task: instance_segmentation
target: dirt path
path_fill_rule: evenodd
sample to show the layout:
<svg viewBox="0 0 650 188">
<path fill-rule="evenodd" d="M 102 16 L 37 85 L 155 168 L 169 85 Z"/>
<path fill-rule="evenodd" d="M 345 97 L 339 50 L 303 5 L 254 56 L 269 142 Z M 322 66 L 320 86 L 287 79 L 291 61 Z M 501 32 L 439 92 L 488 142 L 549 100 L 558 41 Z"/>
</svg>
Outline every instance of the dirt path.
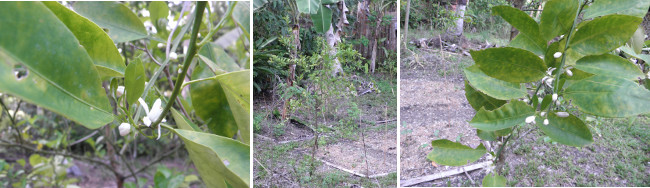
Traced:
<svg viewBox="0 0 650 188">
<path fill-rule="evenodd" d="M 436 53 L 426 53 L 420 52 L 418 60 L 422 66 L 414 62 L 412 57 L 404 58 L 402 62 L 408 61 L 412 67 L 408 67 L 407 63 L 402 63 L 401 70 L 400 95 L 401 135 L 400 139 L 401 149 L 401 180 L 409 179 L 437 173 L 451 168 L 444 166 L 434 167 L 426 157 L 432 149 L 430 145 L 432 140 L 443 139 L 460 142 L 471 147 L 477 147 L 480 143 L 475 131 L 468 123 L 475 113 L 465 98 L 463 79 L 462 73 L 461 58 L 471 58 L 469 57 L 459 57 L 457 62 L 446 61 Z M 445 186 L 448 181 L 438 180 L 417 185 L 418 186 Z M 465 185 L 460 181 L 469 181 L 464 175 L 452 178 L 453 186 Z M 470 174 L 476 182 L 480 182 L 482 174 Z M 484 173 L 480 169 L 472 173 Z M 482 158 L 476 163 L 486 160 Z"/>
</svg>

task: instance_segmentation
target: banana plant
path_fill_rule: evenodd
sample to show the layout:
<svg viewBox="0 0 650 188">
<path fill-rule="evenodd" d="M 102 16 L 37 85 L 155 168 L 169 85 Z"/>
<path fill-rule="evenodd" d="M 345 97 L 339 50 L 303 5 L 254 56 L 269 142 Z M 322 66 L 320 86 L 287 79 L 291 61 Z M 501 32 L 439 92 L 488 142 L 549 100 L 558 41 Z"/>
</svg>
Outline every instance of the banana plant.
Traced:
<svg viewBox="0 0 650 188">
<path fill-rule="evenodd" d="M 642 0 L 548 0 L 545 5 L 539 23 L 521 10 L 508 6 L 493 7 L 492 12 L 501 17 L 520 32 L 506 47 L 491 48 L 470 52 L 475 64 L 465 69 L 465 92 L 467 100 L 477 113 L 468 124 L 476 128 L 478 137 L 485 141 L 494 141 L 496 154 L 485 147 L 482 142 L 476 149 L 445 139 L 432 141 L 433 151 L 426 157 L 439 165 L 462 166 L 479 159 L 487 154 L 491 158 L 495 158 L 496 169 L 484 178 L 482 186 L 506 186 L 506 178 L 500 175 L 501 165 L 504 161 L 502 151 L 514 133 L 524 126 L 530 126 L 540 130 L 554 141 L 568 146 L 583 147 L 593 142 L 593 137 L 587 124 L 578 117 L 586 114 L 603 117 L 621 118 L 650 113 L 650 91 L 640 84 L 648 81 L 648 68 L 644 58 L 633 50 L 635 44 L 643 43 L 643 31 L 639 26 L 650 5 L 650 1 Z M 565 110 L 572 107 L 579 110 L 570 113 Z"/>
</svg>

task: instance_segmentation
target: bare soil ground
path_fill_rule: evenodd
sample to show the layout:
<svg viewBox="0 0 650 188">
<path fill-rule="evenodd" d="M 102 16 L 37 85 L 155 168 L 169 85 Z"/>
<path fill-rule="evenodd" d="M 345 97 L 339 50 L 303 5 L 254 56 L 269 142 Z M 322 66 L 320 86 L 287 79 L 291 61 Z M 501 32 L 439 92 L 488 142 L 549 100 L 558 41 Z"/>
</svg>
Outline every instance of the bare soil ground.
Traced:
<svg viewBox="0 0 650 188">
<path fill-rule="evenodd" d="M 446 139 L 460 142 L 471 147 L 478 147 L 480 139 L 476 135 L 476 130 L 467 123 L 475 113 L 465 98 L 464 91 L 464 83 L 461 66 L 457 67 L 470 57 L 460 57 L 465 60 L 459 58 L 457 62 L 449 61 L 440 56 L 449 56 L 455 54 L 421 53 L 418 58 L 419 64 L 414 62 L 414 57 L 402 59 L 402 62 L 409 61 L 409 63 L 401 63 L 400 101 L 401 129 L 401 157 L 400 161 L 401 169 L 400 179 L 405 180 L 437 173 L 451 169 L 444 166 L 434 167 L 426 157 L 431 150 L 430 144 L 432 140 L 441 139 Z M 440 180 L 422 183 L 415 186 L 469 186 L 462 183 L 469 181 L 465 175 L 457 175 L 446 181 Z M 485 173 L 480 170 L 469 172 L 474 181 L 480 182 Z M 479 163 L 486 160 L 483 158 L 474 163 Z"/>
<path fill-rule="evenodd" d="M 341 116 L 328 117 L 327 124 L 321 121 L 312 120 L 327 130 L 319 135 L 314 163 L 314 173 L 310 174 L 312 163 L 312 154 L 314 143 L 314 133 L 309 127 L 291 123 L 285 126 L 269 112 L 274 109 L 280 107 L 279 103 L 263 97 L 255 96 L 254 107 L 255 115 L 262 119 L 259 123 L 261 129 L 254 135 L 254 168 L 253 183 L 255 187 L 390 187 L 396 186 L 397 157 L 396 144 L 397 140 L 396 131 L 396 121 L 390 121 L 376 124 L 372 123 L 396 119 L 396 109 L 389 109 L 386 105 L 378 103 L 373 99 L 385 95 L 374 92 L 359 97 L 358 106 L 362 113 L 360 126 L 354 130 L 350 130 L 340 127 Z M 304 120 L 315 119 L 302 113 L 294 114 L 296 118 Z M 360 177 L 360 175 L 370 174 L 371 178 Z M 339 109 L 340 113 L 345 113 L 348 109 Z M 360 135 L 364 131 L 364 140 Z M 338 101 L 344 103 L 347 101 Z"/>
</svg>

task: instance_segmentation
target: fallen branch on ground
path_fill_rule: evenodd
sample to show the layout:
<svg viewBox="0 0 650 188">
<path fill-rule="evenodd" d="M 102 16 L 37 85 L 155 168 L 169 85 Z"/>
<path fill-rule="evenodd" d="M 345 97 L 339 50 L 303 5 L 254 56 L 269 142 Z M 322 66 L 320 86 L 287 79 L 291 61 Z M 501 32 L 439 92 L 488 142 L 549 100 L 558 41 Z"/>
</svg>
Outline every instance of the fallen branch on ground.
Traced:
<svg viewBox="0 0 650 188">
<path fill-rule="evenodd" d="M 488 166 L 494 162 L 491 161 L 485 161 L 485 162 L 458 168 L 442 172 L 435 174 L 424 176 L 406 180 L 401 180 L 399 185 L 403 187 L 415 185 L 421 183 L 443 178 L 455 175 L 466 172 L 467 171 L 471 171 L 487 167 Z"/>
</svg>

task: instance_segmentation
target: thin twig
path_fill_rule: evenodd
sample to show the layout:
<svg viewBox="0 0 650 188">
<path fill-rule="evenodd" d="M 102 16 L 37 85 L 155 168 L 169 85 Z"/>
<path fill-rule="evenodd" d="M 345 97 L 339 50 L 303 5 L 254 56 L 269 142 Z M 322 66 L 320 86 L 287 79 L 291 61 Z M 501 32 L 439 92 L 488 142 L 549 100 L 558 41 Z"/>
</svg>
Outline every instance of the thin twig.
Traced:
<svg viewBox="0 0 650 188">
<path fill-rule="evenodd" d="M 77 144 L 86 140 L 90 138 L 99 132 L 96 130 L 94 131 L 90 134 L 78 140 L 73 142 L 74 143 L 72 143 L 67 146 L 71 146 Z"/>
</svg>

